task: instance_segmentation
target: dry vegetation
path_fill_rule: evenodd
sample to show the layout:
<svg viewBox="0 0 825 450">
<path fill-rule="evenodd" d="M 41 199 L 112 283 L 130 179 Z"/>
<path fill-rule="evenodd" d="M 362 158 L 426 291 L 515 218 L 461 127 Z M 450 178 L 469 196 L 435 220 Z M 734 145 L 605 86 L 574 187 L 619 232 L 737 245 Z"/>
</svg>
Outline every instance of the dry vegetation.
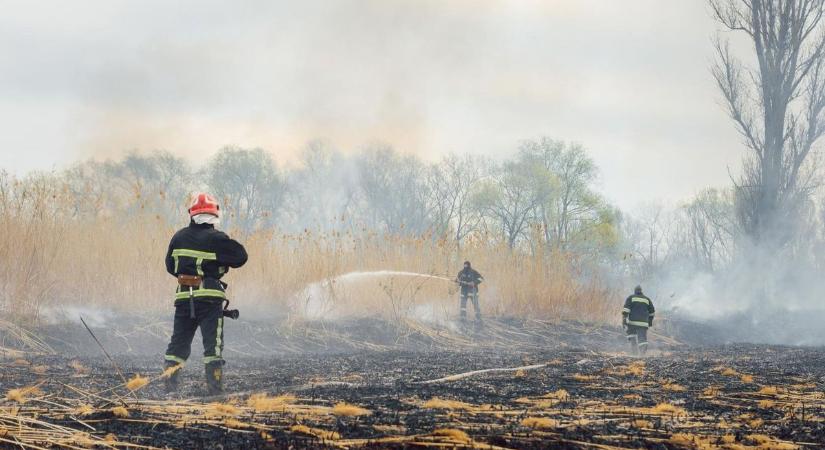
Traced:
<svg viewBox="0 0 825 450">
<path fill-rule="evenodd" d="M 351 272 L 393 270 L 428 274 L 453 278 L 463 259 L 471 259 L 487 278 L 482 294 L 485 312 L 537 318 L 583 318 L 590 321 L 603 321 L 614 315 L 615 305 L 604 300 L 614 297 L 606 286 L 589 276 L 586 283 L 574 255 L 537 249 L 535 253 L 508 250 L 506 243 L 498 243 L 480 234 L 467 239 L 459 252 L 453 242 L 425 236 L 417 238 L 381 235 L 365 230 L 324 234 L 309 231 L 293 236 L 267 230 L 240 237 L 251 253 L 249 265 L 228 275 L 231 296 L 242 307 L 253 306 L 300 315 L 307 286 Z M 158 215 L 139 212 L 127 217 L 78 218 L 70 206 L 77 203 L 66 186 L 55 185 L 52 178 L 29 178 L 25 183 L 0 175 L 0 260 L 16 262 L 0 266 L 0 310 L 17 320 L 36 321 L 48 307 L 82 306 L 129 310 L 139 303 L 141 311 L 167 311 L 175 281 L 165 273 L 163 262 L 168 240 L 176 228 L 186 223 L 183 213 L 179 223 L 168 223 Z M 402 319 L 412 314 L 416 306 L 424 304 L 447 312 L 454 309 L 456 288 L 452 283 L 428 277 L 383 277 L 348 283 L 327 283 L 321 288 L 329 302 L 323 306 L 323 313 L 331 316 L 380 314 L 390 319 Z M 137 206 L 146 199 L 131 199 Z"/>
</svg>

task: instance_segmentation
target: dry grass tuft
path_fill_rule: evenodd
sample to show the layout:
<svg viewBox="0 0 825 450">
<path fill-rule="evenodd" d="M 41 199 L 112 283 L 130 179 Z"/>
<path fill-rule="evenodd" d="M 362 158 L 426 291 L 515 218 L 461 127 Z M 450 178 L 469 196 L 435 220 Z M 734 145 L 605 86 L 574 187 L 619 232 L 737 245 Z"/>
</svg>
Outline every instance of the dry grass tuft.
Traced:
<svg viewBox="0 0 825 450">
<path fill-rule="evenodd" d="M 148 384 L 150 380 L 146 377 L 142 377 L 140 374 L 136 374 L 135 376 L 128 381 L 125 385 L 127 389 L 131 391 L 135 391 L 142 388 Z"/>
<path fill-rule="evenodd" d="M 736 377 L 740 374 L 735 370 L 731 368 L 727 367 L 723 367 L 720 371 L 720 374 L 724 376 Z"/>
<path fill-rule="evenodd" d="M 22 359 L 17 359 L 13 361 L 12 365 L 19 367 L 23 367 L 28 366 L 31 364 L 30 362 L 26 360 L 21 358 Z"/>
<path fill-rule="evenodd" d="M 774 408 L 777 404 L 774 400 L 763 399 L 758 402 L 758 404 L 759 408 L 766 409 Z"/>
<path fill-rule="evenodd" d="M 175 374 L 177 372 L 182 369 L 183 365 L 181 364 L 176 364 L 178 365 L 171 366 L 165 369 L 161 375 L 161 378 L 168 378 Z"/>
<path fill-rule="evenodd" d="M 648 429 L 653 427 L 653 423 L 651 421 L 642 419 L 638 419 L 631 421 L 630 424 L 633 428 L 637 428 L 641 429 L 648 428 Z"/>
<path fill-rule="evenodd" d="M 38 386 L 29 386 L 31 387 L 18 388 L 9 390 L 6 395 L 6 400 L 15 402 L 21 404 L 26 403 L 29 399 L 30 396 L 37 396 L 42 394 L 42 392 Z"/>
<path fill-rule="evenodd" d="M 758 445 L 760 450 L 796 450 L 800 448 L 800 446 L 787 442 L 782 441 L 767 435 L 759 434 L 752 434 L 747 436 L 746 435 L 746 440 L 754 444 Z"/>
<path fill-rule="evenodd" d="M 73 414 L 80 416 L 85 416 L 90 415 L 95 412 L 95 410 L 91 405 L 87 404 L 83 404 L 73 410 Z"/>
<path fill-rule="evenodd" d="M 117 406 L 119 407 L 115 407 L 111 408 L 110 412 L 116 417 L 125 418 L 129 417 L 129 412 L 126 407 L 121 406 Z"/>
<path fill-rule="evenodd" d="M 332 413 L 337 416 L 352 417 L 358 416 L 369 415 L 373 413 L 366 409 L 353 405 L 343 402 L 338 402 L 332 409 Z"/>
<path fill-rule="evenodd" d="M 38 375 L 43 375 L 47 373 L 49 368 L 48 366 L 42 365 L 38 365 L 40 366 L 35 366 L 31 368 L 32 372 Z"/>
<path fill-rule="evenodd" d="M 332 431 L 322 430 L 324 429 L 311 428 L 304 425 L 298 424 L 290 427 L 290 431 L 297 433 L 315 437 L 322 440 L 332 440 L 332 441 L 340 439 L 339 433 Z"/>
<path fill-rule="evenodd" d="M 460 443 L 472 443 L 472 438 L 465 432 L 461 430 L 452 428 L 435 429 L 431 434 L 432 436 L 443 437 L 449 438 L 452 442 L 453 441 Z"/>
<path fill-rule="evenodd" d="M 223 425 L 228 428 L 239 429 L 244 429 L 249 428 L 249 424 L 244 423 L 236 419 L 232 418 L 227 418 L 223 420 Z"/>
<path fill-rule="evenodd" d="M 748 384 L 750 384 L 754 382 L 754 378 L 752 375 L 742 374 L 739 376 L 741 382 Z"/>
<path fill-rule="evenodd" d="M 254 394 L 248 398 L 246 404 L 257 412 L 269 412 L 282 411 L 289 405 L 295 403 L 296 399 L 295 395 L 288 394 L 272 397 L 262 393 L 260 394 Z"/>
<path fill-rule="evenodd" d="M 219 403 L 215 402 L 208 405 L 208 414 L 214 416 L 236 416 L 240 414 L 240 410 L 236 406 L 226 403 Z"/>
<path fill-rule="evenodd" d="M 678 415 L 687 415 L 687 411 L 685 409 L 669 403 L 660 403 L 655 406 L 650 410 L 655 413 L 669 414 Z"/>
<path fill-rule="evenodd" d="M 536 429 L 552 429 L 560 427 L 560 422 L 554 419 L 537 417 L 529 417 L 521 420 L 521 426 Z"/>
<path fill-rule="evenodd" d="M 590 382 L 595 381 L 596 377 L 592 375 L 585 375 L 577 373 L 572 376 L 573 381 L 574 380 L 580 382 Z"/>
<path fill-rule="evenodd" d="M 70 367 L 74 370 L 76 374 L 80 375 L 84 375 L 89 373 L 90 371 L 87 367 L 83 365 L 80 361 L 76 360 L 72 360 L 69 364 Z"/>
<path fill-rule="evenodd" d="M 684 386 L 674 383 L 664 383 L 662 386 L 663 389 L 667 391 L 674 392 L 684 392 L 687 390 Z"/>
<path fill-rule="evenodd" d="M 475 408 L 475 406 L 471 404 L 459 401 L 453 400 L 441 399 L 437 397 L 433 397 L 433 398 L 425 402 L 421 407 L 428 409 L 437 409 L 460 410 L 471 410 Z"/>
<path fill-rule="evenodd" d="M 759 394 L 768 395 L 775 395 L 779 393 L 779 388 L 775 386 L 763 386 L 758 392 Z"/>
<path fill-rule="evenodd" d="M 559 400 L 560 401 L 564 401 L 568 399 L 569 398 L 569 394 L 566 390 L 562 389 L 557 390 L 557 391 L 543 395 L 542 398 L 553 399 Z"/>
</svg>

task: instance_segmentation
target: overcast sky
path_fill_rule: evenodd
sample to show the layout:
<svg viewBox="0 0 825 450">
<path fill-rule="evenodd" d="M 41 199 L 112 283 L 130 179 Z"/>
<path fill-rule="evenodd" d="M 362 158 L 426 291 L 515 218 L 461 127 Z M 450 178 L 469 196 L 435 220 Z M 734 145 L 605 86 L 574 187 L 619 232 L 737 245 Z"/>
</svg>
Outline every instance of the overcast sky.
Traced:
<svg viewBox="0 0 825 450">
<path fill-rule="evenodd" d="M 729 185 L 728 168 L 736 172 L 744 150 L 721 105 L 709 71 L 715 26 L 703 0 L 545 1 L 231 1 L 0 1 L 0 167 L 20 174 L 29 170 L 60 168 L 78 159 L 115 157 L 130 149 L 165 149 L 195 160 L 228 144 L 264 148 L 286 164 L 307 140 L 323 137 L 346 151 L 372 141 L 384 141 L 430 160 L 450 151 L 497 156 L 512 152 L 520 140 L 544 135 L 583 143 L 602 170 L 601 190 L 623 209 L 654 200 L 680 201 L 708 186 Z"/>
</svg>

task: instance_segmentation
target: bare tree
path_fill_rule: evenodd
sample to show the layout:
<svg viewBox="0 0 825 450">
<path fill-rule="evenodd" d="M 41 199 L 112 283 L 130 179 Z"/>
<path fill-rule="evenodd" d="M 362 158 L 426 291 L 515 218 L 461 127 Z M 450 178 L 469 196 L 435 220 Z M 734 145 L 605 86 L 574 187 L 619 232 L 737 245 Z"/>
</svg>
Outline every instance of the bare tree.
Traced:
<svg viewBox="0 0 825 450">
<path fill-rule="evenodd" d="M 315 140 L 308 143 L 300 155 L 301 167 L 287 173 L 288 194 L 285 199 L 285 214 L 288 220 L 287 226 L 291 226 L 295 231 L 310 227 L 316 227 L 320 230 L 338 230 L 346 226 L 352 226 L 352 210 L 357 189 L 357 171 L 353 161 L 346 158 L 328 143 L 320 140 Z"/>
<path fill-rule="evenodd" d="M 228 226 L 235 226 L 245 232 L 250 232 L 260 226 L 274 225 L 276 217 L 282 204 L 284 192 L 284 184 L 270 155 L 261 149 L 251 150 L 233 147 L 228 147 L 219 151 L 208 163 L 204 170 L 205 178 L 209 186 L 222 203 L 225 213 L 223 217 Z"/>
<path fill-rule="evenodd" d="M 424 173 L 425 166 L 419 159 L 411 155 L 405 156 L 398 153 L 391 146 L 376 144 L 364 150 L 357 160 L 360 191 L 365 203 L 364 208 L 366 217 L 373 226 L 380 227 L 391 234 L 405 232 L 415 235 L 423 234 L 430 229 L 429 212 L 427 201 L 429 188 L 425 182 Z"/>
<path fill-rule="evenodd" d="M 484 162 L 474 155 L 462 155 L 448 154 L 439 163 L 431 166 L 428 172 L 427 183 L 429 187 L 433 224 L 435 233 L 439 237 L 444 237 L 448 234 L 452 234 L 452 239 L 459 245 L 468 234 L 475 230 L 481 218 L 478 210 L 472 208 L 472 195 L 478 187 L 484 175 Z"/>
<path fill-rule="evenodd" d="M 519 238 L 525 236 L 532 223 L 537 211 L 552 183 L 552 179 L 549 173 L 540 166 L 524 159 L 516 159 L 505 163 L 497 169 L 495 174 L 483 183 L 478 191 L 474 196 L 474 204 L 483 215 L 493 220 L 496 226 L 500 228 L 510 248 L 514 248 Z"/>
<path fill-rule="evenodd" d="M 728 30 L 745 34 L 753 44 L 757 64 L 750 68 L 735 57 L 727 40 L 717 39 L 717 62 L 713 69 L 713 74 L 723 95 L 732 118 L 750 153 L 746 160 L 744 173 L 737 185 L 739 215 L 744 228 L 755 244 L 779 248 L 795 237 L 793 223 L 810 194 L 814 184 L 813 172 L 807 163 L 813 146 L 825 131 L 825 69 L 825 38 L 822 25 L 824 0 L 710 0 L 711 9 L 716 20 Z"/>
<path fill-rule="evenodd" d="M 543 201 L 539 206 L 539 213 L 546 242 L 551 243 L 557 247 L 565 247 L 578 232 L 586 231 L 589 227 L 602 223 L 604 206 L 605 202 L 591 188 L 598 175 L 596 165 L 579 144 L 565 144 L 564 142 L 543 137 L 537 140 L 525 141 L 521 146 L 521 158 L 531 161 L 551 173 L 553 182 L 541 196 Z"/>
<path fill-rule="evenodd" d="M 701 269 L 712 272 L 732 259 L 734 239 L 737 234 L 737 229 L 735 221 L 734 204 L 731 193 L 714 189 L 708 189 L 701 193 L 689 203 L 680 209 L 684 219 L 682 224 L 683 256 L 691 259 Z"/>
</svg>

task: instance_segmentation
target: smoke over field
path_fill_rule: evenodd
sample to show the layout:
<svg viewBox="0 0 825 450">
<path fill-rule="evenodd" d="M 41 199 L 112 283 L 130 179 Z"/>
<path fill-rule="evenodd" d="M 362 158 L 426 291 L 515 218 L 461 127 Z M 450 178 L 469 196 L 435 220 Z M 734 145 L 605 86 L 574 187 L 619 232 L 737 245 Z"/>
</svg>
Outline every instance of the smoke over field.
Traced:
<svg viewBox="0 0 825 450">
<path fill-rule="evenodd" d="M 824 360 L 825 210 L 821 149 L 825 118 L 825 0 L 710 0 L 706 2 L 490 1 L 184 2 L 162 3 L 4 4 L 0 36 L 0 159 L 0 448 L 528 448 L 640 448 L 725 450 L 825 448 Z"/>
</svg>

